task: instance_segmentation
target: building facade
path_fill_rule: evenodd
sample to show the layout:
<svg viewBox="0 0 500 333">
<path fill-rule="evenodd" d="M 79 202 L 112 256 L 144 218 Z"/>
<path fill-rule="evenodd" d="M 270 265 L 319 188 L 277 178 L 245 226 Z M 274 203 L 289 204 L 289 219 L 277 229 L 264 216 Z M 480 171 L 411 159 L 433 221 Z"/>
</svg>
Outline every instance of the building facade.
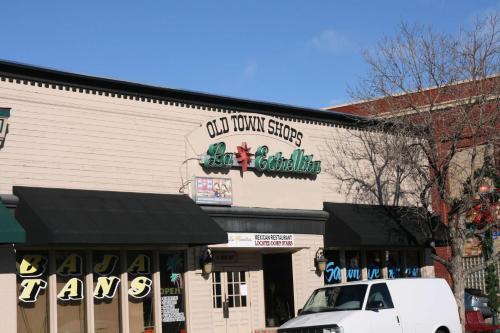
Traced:
<svg viewBox="0 0 500 333">
<path fill-rule="evenodd" d="M 394 229 L 375 228 L 376 238 L 365 235 L 372 220 L 381 221 L 358 204 L 353 208 L 332 177 L 328 143 L 332 137 L 348 139 L 347 128 L 356 130 L 359 118 L 338 113 L 196 93 L 86 76 L 6 62 L 0 62 L 0 117 L 3 122 L 0 140 L 0 239 L 1 332 L 260 332 L 279 325 L 296 314 L 314 289 L 325 284 L 365 278 L 416 276 L 433 276 L 424 243 L 409 243 L 394 234 Z M 339 212 L 356 215 L 362 223 L 350 229 L 350 217 Z M 325 255 L 329 259 L 324 274 L 318 265 Z M 344 243 L 335 236 L 337 227 L 344 232 Z"/>
<path fill-rule="evenodd" d="M 328 107 L 324 109 L 359 116 L 389 118 L 400 118 L 415 124 L 421 124 L 432 127 L 436 142 L 440 142 L 436 148 L 443 156 L 449 155 L 451 139 L 446 139 L 448 133 L 453 133 L 458 136 L 455 140 L 456 150 L 451 161 L 450 178 L 447 182 L 447 192 L 450 197 L 457 198 L 462 195 L 464 188 L 464 183 L 483 162 L 485 155 L 489 154 L 496 170 L 500 170 L 500 147 L 498 143 L 498 135 L 493 135 L 500 132 L 500 124 L 498 120 L 500 75 L 494 75 L 437 87 L 431 87 L 410 93 Z M 471 268 L 484 262 L 481 241 L 474 236 L 466 240 L 464 248 L 465 268 Z M 434 214 L 438 215 L 443 223 L 447 224 L 450 207 L 441 198 L 436 189 L 432 191 L 432 210 Z M 486 290 L 485 274 L 483 269 L 466 278 L 466 287 Z M 451 285 L 452 281 L 449 271 L 442 263 L 434 261 L 436 277 L 445 278 Z M 451 259 L 451 248 L 447 246 L 436 246 L 436 252 L 441 258 Z M 496 227 L 493 233 L 495 253 L 500 249 L 500 238 Z M 467 125 L 461 131 L 456 124 L 464 123 L 464 112 L 473 126 L 471 130 Z M 500 211 L 497 204 L 495 219 L 500 219 Z M 500 190 L 491 186 L 492 193 Z M 495 264 L 496 270 L 500 273 L 500 268 Z M 487 153 L 487 145 L 492 150 Z"/>
</svg>

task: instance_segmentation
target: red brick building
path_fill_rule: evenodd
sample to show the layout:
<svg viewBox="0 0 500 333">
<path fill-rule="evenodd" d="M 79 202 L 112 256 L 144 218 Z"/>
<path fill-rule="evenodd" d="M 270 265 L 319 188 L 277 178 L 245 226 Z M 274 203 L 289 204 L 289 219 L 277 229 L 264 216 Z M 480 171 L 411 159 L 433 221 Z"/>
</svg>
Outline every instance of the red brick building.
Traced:
<svg viewBox="0 0 500 333">
<path fill-rule="evenodd" d="M 463 113 L 459 109 L 469 108 L 468 115 L 472 124 L 477 122 L 478 126 L 472 126 L 462 129 L 458 143 L 457 151 L 467 151 L 470 147 L 483 145 L 488 138 L 494 137 L 493 146 L 495 165 L 500 170 L 500 147 L 499 143 L 500 123 L 499 97 L 500 75 L 495 75 L 482 80 L 468 81 L 437 88 L 431 88 L 412 93 L 397 95 L 393 97 L 369 100 L 328 107 L 324 109 L 342 113 L 372 117 L 404 117 L 413 123 L 426 125 L 425 123 L 434 129 L 433 133 L 441 138 L 454 135 L 457 131 L 456 124 L 462 122 Z M 438 195 L 433 195 L 432 201 L 433 211 L 437 213 L 446 224 L 447 222 L 447 205 L 440 200 Z M 450 282 L 450 276 L 447 270 L 442 264 L 435 262 L 435 277 L 444 277 Z M 449 258 L 452 252 L 446 247 L 441 247 L 436 250 L 438 255 L 444 258 Z M 449 149 L 450 141 L 444 140 L 438 148 L 445 152 Z M 492 126 L 480 126 L 484 115 L 489 116 Z M 448 190 L 453 191 L 453 184 L 448 184 Z"/>
</svg>

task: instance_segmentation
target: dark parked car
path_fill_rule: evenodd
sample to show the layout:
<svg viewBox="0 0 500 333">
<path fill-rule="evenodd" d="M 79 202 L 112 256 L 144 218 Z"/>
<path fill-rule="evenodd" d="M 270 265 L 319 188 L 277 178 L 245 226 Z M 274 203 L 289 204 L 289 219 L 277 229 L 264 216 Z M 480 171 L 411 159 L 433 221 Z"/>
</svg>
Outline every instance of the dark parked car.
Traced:
<svg viewBox="0 0 500 333">
<path fill-rule="evenodd" d="M 484 318 L 492 317 L 492 312 L 488 305 L 488 299 L 486 295 L 482 291 L 478 289 L 465 289 L 465 311 L 471 311 L 473 310 L 481 312 Z"/>
</svg>

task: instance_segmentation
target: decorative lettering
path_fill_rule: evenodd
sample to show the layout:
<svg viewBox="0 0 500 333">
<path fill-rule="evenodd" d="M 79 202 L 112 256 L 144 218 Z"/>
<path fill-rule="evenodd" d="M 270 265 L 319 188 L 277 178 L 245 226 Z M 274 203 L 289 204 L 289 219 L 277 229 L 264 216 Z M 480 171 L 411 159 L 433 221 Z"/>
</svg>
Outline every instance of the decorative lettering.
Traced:
<svg viewBox="0 0 500 333">
<path fill-rule="evenodd" d="M 113 272 L 118 261 L 118 256 L 115 255 L 105 254 L 102 256 L 102 260 L 101 262 L 94 265 L 94 272 L 99 275 L 108 275 L 112 273 Z"/>
<path fill-rule="evenodd" d="M 146 296 L 150 293 L 152 284 L 152 280 L 146 277 L 142 276 L 138 276 L 132 280 L 128 292 L 129 295 L 135 298 L 142 298 Z"/>
<path fill-rule="evenodd" d="M 412 267 L 407 267 L 405 270 L 405 275 L 408 277 L 419 277 L 420 275 L 420 268 L 417 266 L 410 266 Z"/>
<path fill-rule="evenodd" d="M 63 301 L 79 300 L 83 299 L 83 281 L 77 278 L 70 278 L 66 283 L 59 293 L 57 294 L 57 298 Z"/>
<path fill-rule="evenodd" d="M 37 277 L 41 276 L 45 272 L 48 261 L 46 257 L 41 255 L 35 255 L 29 254 L 31 255 L 24 255 L 20 264 L 19 269 L 19 275 L 22 277 Z"/>
<path fill-rule="evenodd" d="M 207 152 L 207 156 L 204 158 L 202 163 L 205 168 L 228 168 L 232 167 L 233 163 L 234 153 L 226 153 L 226 145 L 223 141 L 219 143 L 211 144 Z"/>
<path fill-rule="evenodd" d="M 135 258 L 131 264 L 128 268 L 127 272 L 134 275 L 139 274 L 149 274 L 150 272 L 150 260 L 149 256 L 142 254 L 138 254 Z"/>
<path fill-rule="evenodd" d="M 341 280 L 341 270 L 340 266 L 336 266 L 334 262 L 333 261 L 329 261 L 326 266 L 325 273 L 326 284 L 327 283 L 333 283 L 340 282 Z"/>
<path fill-rule="evenodd" d="M 208 121 L 205 126 L 208 134 L 211 139 L 233 132 L 245 132 L 266 133 L 269 135 L 277 137 L 285 141 L 288 141 L 297 147 L 301 146 L 303 135 L 303 133 L 297 129 L 289 125 L 274 119 L 256 115 L 249 115 L 239 114 L 219 118 Z"/>
<path fill-rule="evenodd" d="M 56 273 L 61 276 L 79 276 L 83 274 L 82 265 L 82 257 L 76 254 L 69 254 L 63 262 L 57 269 Z"/>
<path fill-rule="evenodd" d="M 380 267 L 376 266 L 370 266 L 367 271 L 368 275 L 368 279 L 370 280 L 374 279 L 378 279 L 382 277 L 381 271 Z"/>
<path fill-rule="evenodd" d="M 21 287 L 21 291 L 18 299 L 23 302 L 30 303 L 36 302 L 39 294 L 41 290 L 46 289 L 47 285 L 46 281 L 39 279 L 26 279 L 20 282 Z"/>
<path fill-rule="evenodd" d="M 388 267 L 388 278 L 398 278 L 400 276 L 401 268 L 396 266 L 390 266 L 392 267 Z"/>
<path fill-rule="evenodd" d="M 119 278 L 115 276 L 103 277 L 105 276 L 101 276 L 97 278 L 96 285 L 94 291 L 94 298 L 101 299 L 105 298 L 112 299 L 114 296 L 120 282 Z"/>
<path fill-rule="evenodd" d="M 347 277 L 348 281 L 356 280 L 360 280 L 361 276 L 361 271 L 359 267 L 347 267 Z"/>
<path fill-rule="evenodd" d="M 321 171 L 321 161 L 313 161 L 313 155 L 306 155 L 303 149 L 295 149 L 292 153 L 289 158 L 284 157 L 282 152 L 278 152 L 270 156 L 268 146 L 264 145 L 257 148 L 254 161 L 251 161 L 251 155 L 246 155 L 244 164 L 240 163 L 244 172 L 248 168 L 253 168 L 259 172 L 265 172 L 288 173 L 308 175 L 318 175 Z M 207 155 L 201 157 L 200 164 L 206 168 L 217 168 L 228 169 L 238 165 L 238 163 L 241 159 L 235 158 L 235 153 L 226 153 L 226 144 L 222 142 L 210 144 Z M 239 152 L 236 156 L 241 156 L 240 148 L 244 146 L 246 149 L 246 143 L 239 147 Z"/>
</svg>

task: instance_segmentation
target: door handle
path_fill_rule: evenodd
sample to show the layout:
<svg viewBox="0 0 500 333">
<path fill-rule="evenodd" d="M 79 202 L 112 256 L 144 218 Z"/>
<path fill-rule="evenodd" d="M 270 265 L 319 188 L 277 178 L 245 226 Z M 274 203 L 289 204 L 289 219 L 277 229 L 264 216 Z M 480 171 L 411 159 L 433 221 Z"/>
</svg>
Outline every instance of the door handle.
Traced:
<svg viewBox="0 0 500 333">
<path fill-rule="evenodd" d="M 398 315 L 396 315 L 397 323 L 400 324 L 400 320 Z"/>
</svg>

